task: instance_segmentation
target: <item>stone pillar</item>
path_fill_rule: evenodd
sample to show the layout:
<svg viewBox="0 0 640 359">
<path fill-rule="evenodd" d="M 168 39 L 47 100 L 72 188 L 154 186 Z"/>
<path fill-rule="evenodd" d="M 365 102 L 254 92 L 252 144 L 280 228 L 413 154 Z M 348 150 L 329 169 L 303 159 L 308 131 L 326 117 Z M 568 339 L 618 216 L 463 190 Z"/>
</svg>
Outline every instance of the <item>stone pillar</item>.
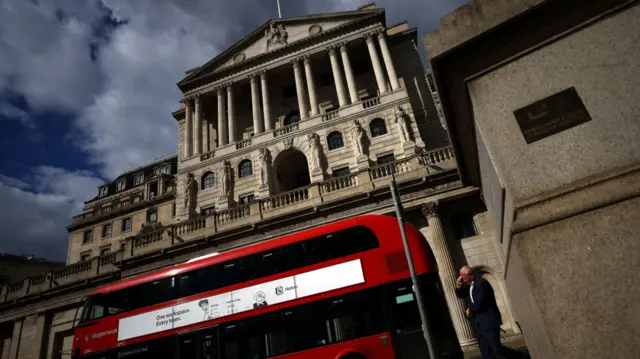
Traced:
<svg viewBox="0 0 640 359">
<path fill-rule="evenodd" d="M 345 75 L 347 81 L 347 85 L 351 102 L 351 103 L 355 103 L 359 101 L 359 98 L 357 92 L 356 84 L 352 69 L 350 63 L 346 43 L 342 43 L 340 46 L 340 50 L 344 69 Z"/>
<path fill-rule="evenodd" d="M 438 212 L 438 204 L 433 202 L 422 205 L 422 209 L 423 213 L 427 219 L 431 234 L 431 240 L 429 244 L 432 248 L 439 269 L 439 273 L 449 310 L 457 336 L 461 346 L 468 346 L 476 343 L 475 335 L 469 324 L 465 314 L 465 306 L 462 300 L 457 297 L 455 293 L 457 272 L 452 259 Z"/>
<path fill-rule="evenodd" d="M 374 39 L 375 33 L 370 33 L 364 36 L 367 44 L 368 50 L 372 64 L 375 76 L 378 86 L 380 94 L 383 94 L 387 92 L 386 82 L 383 71 L 377 52 L 375 45 Z"/>
<path fill-rule="evenodd" d="M 386 41 L 386 35 L 384 31 L 378 32 L 378 40 L 381 51 L 387 72 L 391 85 L 393 91 L 399 88 L 399 84 L 396 72 L 394 67 L 393 60 Z"/>
<path fill-rule="evenodd" d="M 202 142 L 203 137 L 202 130 L 202 123 L 201 108 L 200 95 L 197 95 L 194 100 L 195 104 L 195 122 L 194 126 L 195 130 L 194 137 L 194 148 L 195 146 L 194 154 L 199 156 L 202 152 Z"/>
<path fill-rule="evenodd" d="M 226 119 L 225 96 L 225 91 L 224 87 L 217 87 L 218 113 L 218 127 L 217 131 L 218 141 L 218 147 L 226 146 L 228 142 L 227 131 Z"/>
<path fill-rule="evenodd" d="M 317 100 L 315 84 L 312 70 L 310 56 L 306 55 L 304 58 L 304 65 L 307 85 L 309 96 L 310 108 L 311 116 L 314 116 L 318 114 L 318 104 Z"/>
<path fill-rule="evenodd" d="M 302 73 L 302 69 L 300 65 L 300 60 L 295 58 L 292 62 L 294 70 L 295 82 L 298 102 L 301 121 L 308 118 L 308 114 L 306 106 L 304 90 L 304 82 Z"/>
<path fill-rule="evenodd" d="M 186 113 L 185 118 L 185 124 L 183 129 L 184 133 L 184 157 L 188 158 L 192 156 L 193 136 L 193 122 L 192 118 L 193 112 L 191 101 L 188 97 L 185 101 L 185 109 Z"/>
<path fill-rule="evenodd" d="M 227 120 L 228 132 L 229 138 L 228 136 L 229 143 L 236 143 L 235 116 L 234 101 L 233 92 L 233 88 L 231 83 L 229 83 L 226 88 L 227 92 L 227 105 L 228 109 Z"/>
<path fill-rule="evenodd" d="M 258 78 L 255 74 L 250 76 L 251 91 L 252 103 L 253 123 L 254 131 L 254 135 L 257 135 L 263 132 L 263 126 L 261 114 L 259 92 L 258 82 Z"/>
<path fill-rule="evenodd" d="M 340 72 L 340 68 L 339 61 L 337 56 L 336 47 L 333 46 L 329 48 L 329 52 L 331 65 L 334 81 L 336 88 L 340 107 L 344 106 L 348 104 L 348 102 L 342 77 Z"/>
<path fill-rule="evenodd" d="M 24 318 L 18 319 L 14 322 L 12 337 L 10 346 L 9 351 L 9 359 L 19 359 L 18 356 L 19 350 L 21 343 L 23 324 Z"/>
<path fill-rule="evenodd" d="M 269 98 L 268 84 L 267 82 L 266 71 L 262 71 L 260 74 L 261 83 L 262 97 L 262 101 L 264 121 L 264 126 L 266 132 L 272 130 L 272 126 L 270 109 Z"/>
</svg>

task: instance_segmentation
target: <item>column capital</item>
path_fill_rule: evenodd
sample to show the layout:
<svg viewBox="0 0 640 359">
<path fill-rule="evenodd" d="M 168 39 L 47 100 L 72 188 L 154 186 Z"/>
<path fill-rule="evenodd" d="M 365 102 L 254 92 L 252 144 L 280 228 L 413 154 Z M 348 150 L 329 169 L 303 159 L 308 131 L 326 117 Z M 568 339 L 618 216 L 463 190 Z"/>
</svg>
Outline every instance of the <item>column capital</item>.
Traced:
<svg viewBox="0 0 640 359">
<path fill-rule="evenodd" d="M 227 92 L 231 92 L 232 90 L 232 84 L 233 84 L 232 82 L 228 82 L 223 85 Z"/>
<path fill-rule="evenodd" d="M 325 48 L 330 54 L 331 55 L 335 54 L 336 50 L 339 49 L 339 44 L 334 44 L 336 43 L 328 45 Z"/>
<path fill-rule="evenodd" d="M 300 58 L 302 57 L 297 57 L 295 58 L 294 58 L 289 61 L 292 65 L 294 68 L 299 67 L 302 59 Z"/>
<path fill-rule="evenodd" d="M 266 75 L 267 71 L 266 69 L 262 69 L 260 70 L 259 70 L 255 72 L 256 76 L 260 76 L 261 77 Z"/>
<path fill-rule="evenodd" d="M 423 213 L 423 214 L 426 218 L 435 217 L 439 215 L 439 206 L 438 202 L 429 202 L 422 205 L 421 209 Z"/>
<path fill-rule="evenodd" d="M 338 45 L 341 52 L 343 52 L 347 51 L 347 43 L 349 42 L 345 41 L 341 41 Z"/>
<path fill-rule="evenodd" d="M 302 55 L 301 57 L 303 61 L 304 65 L 308 65 L 310 62 L 311 55 L 307 53 L 307 54 Z"/>
<path fill-rule="evenodd" d="M 381 29 L 377 29 L 379 30 L 375 30 L 374 33 L 378 38 L 379 39 L 386 39 L 386 32 Z"/>
<path fill-rule="evenodd" d="M 256 72 L 255 72 L 247 75 L 246 78 L 251 82 L 249 83 L 253 84 L 257 83 L 258 77 L 259 79 L 259 74 Z"/>
</svg>

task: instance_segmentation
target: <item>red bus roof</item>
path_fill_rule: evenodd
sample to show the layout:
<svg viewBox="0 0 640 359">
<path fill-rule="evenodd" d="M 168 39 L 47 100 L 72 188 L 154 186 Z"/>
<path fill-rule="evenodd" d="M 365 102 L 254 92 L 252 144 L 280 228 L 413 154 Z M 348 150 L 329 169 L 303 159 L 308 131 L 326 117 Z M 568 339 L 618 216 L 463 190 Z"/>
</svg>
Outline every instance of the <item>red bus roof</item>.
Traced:
<svg viewBox="0 0 640 359">
<path fill-rule="evenodd" d="M 276 248 L 297 242 L 331 233 L 356 226 L 360 225 L 373 229 L 376 227 L 397 226 L 397 219 L 393 217 L 381 215 L 365 215 L 340 221 L 287 235 L 229 251 L 188 263 L 178 264 L 170 267 L 123 280 L 103 286 L 90 293 L 90 295 L 101 294 L 117 291 L 191 271 L 217 264 L 230 261 L 242 257 Z"/>
</svg>

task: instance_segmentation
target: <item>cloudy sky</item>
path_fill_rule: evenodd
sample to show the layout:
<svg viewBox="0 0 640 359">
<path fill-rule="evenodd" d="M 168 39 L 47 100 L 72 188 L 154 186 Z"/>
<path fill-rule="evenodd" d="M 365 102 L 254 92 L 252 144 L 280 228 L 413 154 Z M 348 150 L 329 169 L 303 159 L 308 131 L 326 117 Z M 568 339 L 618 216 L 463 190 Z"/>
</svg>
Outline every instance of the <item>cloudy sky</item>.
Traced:
<svg viewBox="0 0 640 359">
<path fill-rule="evenodd" d="M 36 255 L 64 261 L 67 245 L 66 227 L 73 216 L 80 213 L 83 202 L 97 195 L 97 186 L 112 179 L 128 166 L 176 151 L 177 126 L 170 113 L 177 108 L 181 94 L 175 84 L 182 78 L 185 70 L 202 64 L 277 14 L 276 0 L 1 0 L 0 5 L 0 252 Z M 437 27 L 441 16 L 460 6 L 465 0 L 388 0 L 376 2 L 377 6 L 386 8 L 388 25 L 406 20 L 423 34 Z M 355 9 L 368 0 L 281 0 L 283 17 Z"/>
</svg>

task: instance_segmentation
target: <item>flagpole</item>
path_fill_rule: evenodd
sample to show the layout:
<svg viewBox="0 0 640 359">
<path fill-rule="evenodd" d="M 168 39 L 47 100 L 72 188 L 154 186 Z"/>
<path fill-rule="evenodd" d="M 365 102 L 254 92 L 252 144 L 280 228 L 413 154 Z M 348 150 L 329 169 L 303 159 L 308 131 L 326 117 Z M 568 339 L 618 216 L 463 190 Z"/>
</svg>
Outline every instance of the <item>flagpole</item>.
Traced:
<svg viewBox="0 0 640 359">
<path fill-rule="evenodd" d="M 278 14 L 279 18 L 282 18 L 280 5 L 280 1 L 278 0 L 276 0 L 278 9 Z"/>
</svg>

